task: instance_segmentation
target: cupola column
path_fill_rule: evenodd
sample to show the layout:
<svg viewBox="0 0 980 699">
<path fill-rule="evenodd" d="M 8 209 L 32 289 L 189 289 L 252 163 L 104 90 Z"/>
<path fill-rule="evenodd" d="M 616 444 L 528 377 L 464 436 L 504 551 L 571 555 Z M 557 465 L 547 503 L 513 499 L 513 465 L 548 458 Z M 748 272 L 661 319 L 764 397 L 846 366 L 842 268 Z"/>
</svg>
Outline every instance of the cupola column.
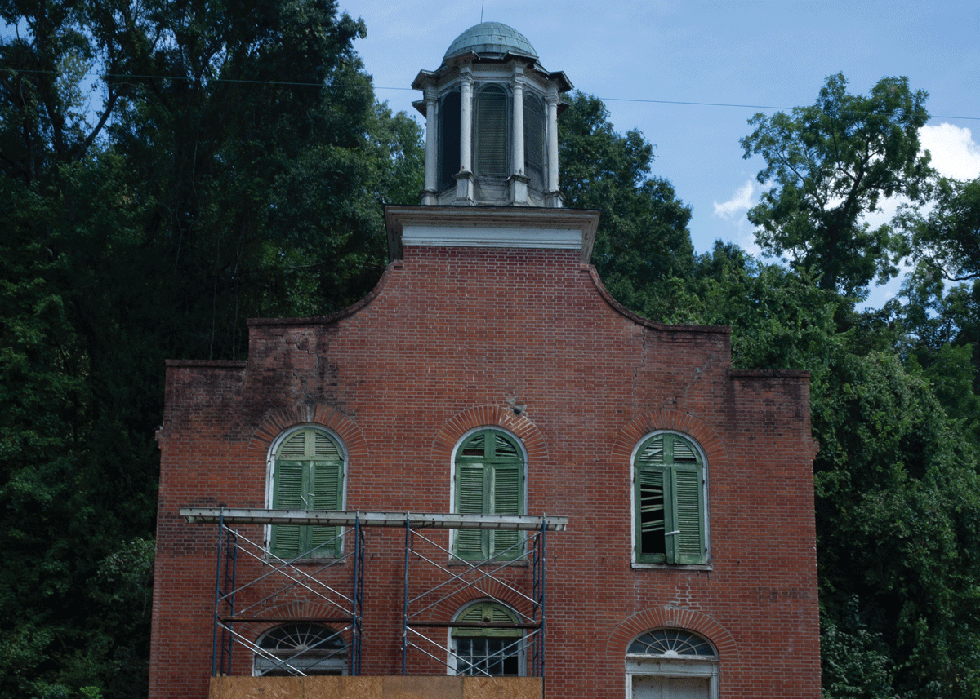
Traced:
<svg viewBox="0 0 980 699">
<path fill-rule="evenodd" d="M 524 69 L 520 66 L 515 66 L 513 76 L 513 86 L 512 151 L 511 183 L 510 192 L 511 203 L 518 205 L 528 205 L 528 184 L 529 180 L 524 174 Z"/>
<path fill-rule="evenodd" d="M 437 201 L 437 155 L 438 141 L 436 109 L 437 101 L 437 93 L 433 87 L 426 87 L 424 93 L 426 116 L 426 125 L 424 187 L 422 205 L 435 205 Z"/>
<path fill-rule="evenodd" d="M 457 185 L 456 204 L 470 204 L 474 202 L 471 159 L 472 143 L 473 84 L 472 74 L 469 67 L 464 67 L 461 71 L 461 97 L 460 148 L 460 172 L 456 175 Z"/>
<path fill-rule="evenodd" d="M 558 142 L 558 105 L 559 97 L 556 89 L 552 86 L 545 98 L 547 109 L 547 134 L 548 138 L 547 153 L 547 171 L 546 206 L 557 208 L 563 206 L 559 191 Z"/>
</svg>

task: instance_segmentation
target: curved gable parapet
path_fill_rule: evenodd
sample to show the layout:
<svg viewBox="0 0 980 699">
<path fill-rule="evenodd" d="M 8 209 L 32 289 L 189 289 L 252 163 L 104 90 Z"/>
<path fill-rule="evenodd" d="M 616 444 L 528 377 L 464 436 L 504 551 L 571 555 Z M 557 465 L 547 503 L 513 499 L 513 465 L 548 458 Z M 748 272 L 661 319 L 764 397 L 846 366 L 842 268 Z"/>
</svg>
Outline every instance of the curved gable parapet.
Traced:
<svg viewBox="0 0 980 699">
<path fill-rule="evenodd" d="M 401 269 L 402 264 L 399 260 L 389 264 L 386 268 L 380 279 L 371 291 L 357 302 L 335 313 L 325 316 L 278 318 L 251 318 L 247 320 L 248 326 L 303 326 L 330 325 L 355 314 L 365 308 L 372 302 L 379 297 L 386 286 L 394 269 Z"/>
<path fill-rule="evenodd" d="M 673 325 L 654 322 L 627 309 L 614 298 L 605 287 L 594 265 L 590 264 L 582 264 L 582 271 L 589 275 L 598 293 L 609 306 L 623 316 L 638 324 L 658 331 L 715 334 L 731 335 L 731 327 L 719 325 Z"/>
</svg>

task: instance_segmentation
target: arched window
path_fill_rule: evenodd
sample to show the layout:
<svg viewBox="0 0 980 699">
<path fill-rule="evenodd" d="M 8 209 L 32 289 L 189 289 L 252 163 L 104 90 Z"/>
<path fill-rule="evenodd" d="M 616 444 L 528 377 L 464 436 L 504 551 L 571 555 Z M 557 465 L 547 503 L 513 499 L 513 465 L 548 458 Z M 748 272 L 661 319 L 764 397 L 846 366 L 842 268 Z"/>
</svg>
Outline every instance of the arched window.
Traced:
<svg viewBox="0 0 980 699">
<path fill-rule="evenodd" d="M 499 603 L 488 601 L 481 601 L 464 608 L 453 621 L 460 626 L 453 626 L 451 633 L 452 647 L 451 667 L 455 668 L 456 674 L 483 676 L 517 676 L 523 674 L 523 632 L 517 627 L 518 617 L 516 613 Z M 513 629 L 504 625 L 514 625 Z"/>
<path fill-rule="evenodd" d="M 330 627 L 311 623 L 299 623 L 274 627 L 262 635 L 257 642 L 258 649 L 254 659 L 253 674 L 257 676 L 314 675 L 338 675 L 347 674 L 348 660 L 347 646 L 342 636 Z"/>
<path fill-rule="evenodd" d="M 544 187 L 545 158 L 546 160 L 545 113 L 544 104 L 541 98 L 531 93 L 525 92 L 523 101 L 524 113 L 523 117 L 524 167 L 524 173 L 530 180 L 530 187 L 543 191 Z"/>
<path fill-rule="evenodd" d="M 718 655 L 710 642 L 698 635 L 682 629 L 661 628 L 646 632 L 632 642 L 627 651 L 627 677 L 631 699 L 718 699 Z"/>
<path fill-rule="evenodd" d="M 438 145 L 440 153 L 438 174 L 439 180 L 439 189 L 443 190 L 454 184 L 454 177 L 459 171 L 461 166 L 460 153 L 461 125 L 461 96 L 458 88 L 449 92 L 442 97 L 439 107 L 439 140 Z"/>
<path fill-rule="evenodd" d="M 691 440 L 674 433 L 662 432 L 653 435 L 640 444 L 634 456 L 634 527 L 635 559 L 636 563 L 703 564 L 707 562 L 705 490 L 705 465 L 700 451 Z"/>
<path fill-rule="evenodd" d="M 344 454 L 340 442 L 324 429 L 313 427 L 303 427 L 288 433 L 277 447 L 272 461 L 270 498 L 274 510 L 339 510 L 343 508 Z M 270 528 L 270 548 L 273 554 L 285 559 L 334 557 L 340 554 L 340 532 L 337 526 L 315 526 L 275 525 Z"/>
<path fill-rule="evenodd" d="M 480 90 L 477 96 L 474 125 L 475 176 L 506 177 L 510 174 L 508 170 L 508 94 L 500 85 L 488 85 Z"/>
<path fill-rule="evenodd" d="M 499 430 L 485 429 L 476 432 L 465 438 L 456 451 L 454 466 L 454 511 L 459 514 L 484 514 L 515 515 L 524 514 L 524 453 L 515 438 Z M 495 530 L 461 529 L 455 533 L 455 554 L 463 560 L 484 560 L 494 557 L 502 560 L 517 559 L 522 553 L 523 534 L 516 530 Z"/>
</svg>

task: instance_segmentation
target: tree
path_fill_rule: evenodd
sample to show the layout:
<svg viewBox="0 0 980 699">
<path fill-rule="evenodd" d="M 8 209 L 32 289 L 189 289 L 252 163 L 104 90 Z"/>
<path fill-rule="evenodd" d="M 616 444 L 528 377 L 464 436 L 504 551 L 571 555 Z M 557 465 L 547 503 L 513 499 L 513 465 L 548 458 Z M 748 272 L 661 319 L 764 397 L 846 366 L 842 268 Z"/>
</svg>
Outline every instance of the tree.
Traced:
<svg viewBox="0 0 980 699">
<path fill-rule="evenodd" d="M 863 218 L 879 209 L 880 200 L 900 194 L 919 204 L 924 201 L 931 172 L 928 153 L 920 154 L 918 131 L 929 118 L 924 105 L 928 93 L 910 90 L 907 78 L 884 78 L 875 85 L 868 97 L 848 94 L 844 75 L 829 76 L 814 106 L 793 108 L 791 114 L 777 113 L 770 117 L 757 113 L 749 122 L 756 130 L 740 141 L 747 158 L 760 154 L 767 163 L 756 179 L 763 185 L 775 185 L 763 193 L 760 203 L 748 212 L 748 219 L 757 226 L 757 242 L 768 255 L 788 255 L 794 267 L 819 273 L 819 287 L 848 295 L 860 294 L 872 279 L 885 280 L 896 275 L 895 257 L 902 244 L 888 224 L 872 228 Z"/>
<path fill-rule="evenodd" d="M 958 181 L 940 177 L 936 190 L 931 210 L 924 216 L 919 209 L 905 206 L 899 217 L 899 222 L 907 233 L 907 241 L 915 259 L 924 261 L 939 269 L 945 278 L 951 281 L 964 281 L 980 279 L 980 178 L 970 181 Z"/>
<path fill-rule="evenodd" d="M 844 352 L 834 356 L 822 388 L 815 392 L 813 412 L 814 435 L 822 447 L 814 465 L 815 474 L 821 603 L 829 618 L 840 623 L 852 614 L 855 597 L 862 626 L 883 640 L 895 672 L 894 689 L 903 697 L 975 697 L 979 691 L 980 606 L 976 601 L 980 558 L 980 487 L 975 450 L 959 422 L 948 418 L 923 377 L 906 370 L 895 355 L 872 353 L 863 357 Z"/>
<path fill-rule="evenodd" d="M 1 16 L 23 34 L 0 45 L 0 355 L 0 544 L 5 553 L 0 578 L 0 696 L 137 696 L 145 694 L 157 463 L 153 434 L 162 409 L 164 358 L 238 358 L 245 352 L 248 315 L 322 315 L 348 304 L 369 290 L 384 268 L 385 243 L 381 204 L 412 202 L 421 188 L 421 145 L 416 122 L 379 104 L 351 43 L 365 31 L 362 23 L 340 13 L 332 0 L 148 3 L 76 0 L 0 3 Z M 85 75 L 93 76 L 101 98 L 85 101 Z"/>
<path fill-rule="evenodd" d="M 616 133 L 608 120 L 609 113 L 599 99 L 582 93 L 574 93 L 559 122 L 561 185 L 567 207 L 600 210 L 600 221 L 593 252 L 593 261 L 610 293 L 628 308 L 657 320 L 670 312 L 671 278 L 682 278 L 690 274 L 693 261 L 693 248 L 687 226 L 691 217 L 691 209 L 678 199 L 672 186 L 667 180 L 650 175 L 654 147 L 637 131 L 628 131 L 625 136 Z"/>
</svg>

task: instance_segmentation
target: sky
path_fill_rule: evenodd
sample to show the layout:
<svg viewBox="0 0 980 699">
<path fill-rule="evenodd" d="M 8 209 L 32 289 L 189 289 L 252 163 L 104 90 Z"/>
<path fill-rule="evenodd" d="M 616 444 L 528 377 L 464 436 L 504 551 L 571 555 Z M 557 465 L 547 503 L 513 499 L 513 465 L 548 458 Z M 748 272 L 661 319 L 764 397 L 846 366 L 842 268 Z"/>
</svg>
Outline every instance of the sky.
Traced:
<svg viewBox="0 0 980 699">
<path fill-rule="evenodd" d="M 745 159 L 738 140 L 752 132 L 746 121 L 757 112 L 768 114 L 814 103 L 828 75 L 844 73 L 853 94 L 866 94 L 881 77 L 906 76 L 912 89 L 928 91 L 927 109 L 933 116 L 920 135 L 941 174 L 962 179 L 980 178 L 980 5 L 974 2 L 882 0 L 746 0 L 736 3 L 704 0 L 624 2 L 619 0 L 548 2 L 533 0 L 471 0 L 445 1 L 339 0 L 340 8 L 367 24 L 367 37 L 354 43 L 382 101 L 423 121 L 410 103 L 422 96 L 409 88 L 419 69 L 437 69 L 447 48 L 458 35 L 481 20 L 503 22 L 523 34 L 535 49 L 545 70 L 564 71 L 576 89 L 604 99 L 615 131 L 639 130 L 656 147 L 652 174 L 671 181 L 679 198 L 694 209 L 690 229 L 696 251 L 707 252 L 718 238 L 759 254 L 745 212 L 757 202 L 762 188 L 755 178 L 763 165 L 761 158 Z M 868 303 L 879 306 L 898 290 L 898 282 L 873 290 Z M 898 204 L 890 201 L 875 219 L 885 220 Z"/>
</svg>

